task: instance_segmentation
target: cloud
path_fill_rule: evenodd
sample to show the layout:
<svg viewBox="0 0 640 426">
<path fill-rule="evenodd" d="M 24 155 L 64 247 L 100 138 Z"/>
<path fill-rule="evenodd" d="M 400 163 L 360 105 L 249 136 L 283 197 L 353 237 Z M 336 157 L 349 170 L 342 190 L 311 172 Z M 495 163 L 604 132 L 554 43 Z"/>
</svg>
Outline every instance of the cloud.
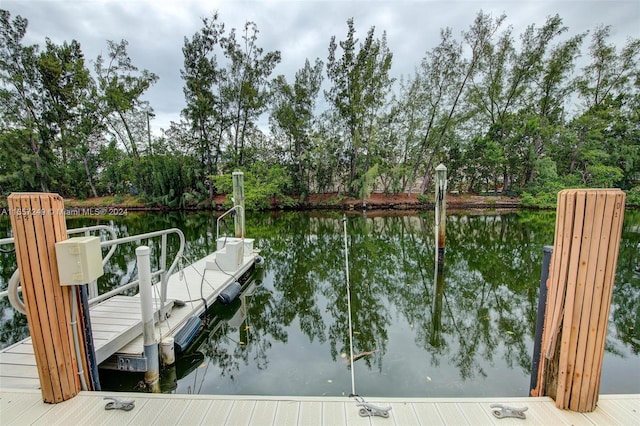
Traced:
<svg viewBox="0 0 640 426">
<path fill-rule="evenodd" d="M 246 21 L 255 21 L 259 29 L 258 44 L 267 51 L 280 50 L 283 58 L 273 73 L 285 75 L 290 83 L 307 58 L 313 63 L 317 57 L 326 62 L 330 38 L 343 39 L 347 32 L 346 20 L 353 17 L 358 38 L 364 38 L 370 27 L 374 26 L 377 37 L 386 31 L 389 47 L 394 56 L 392 72 L 395 77 L 412 74 L 426 53 L 438 44 L 440 28 L 451 27 L 457 37 L 470 26 L 480 9 L 495 16 L 507 13 L 506 25 L 512 25 L 516 38 L 527 25 L 541 26 L 547 17 L 558 13 L 569 28 L 569 35 L 595 28 L 599 24 L 612 25 L 612 42 L 621 47 L 628 37 L 640 37 L 640 3 L 636 0 L 533 0 L 513 1 L 373 0 L 363 1 L 327 0 L 305 1 L 219 1 L 204 0 L 168 1 L 139 0 L 119 1 L 97 0 L 70 1 L 66 0 L 4 0 L 1 7 L 9 10 L 13 16 L 21 15 L 30 21 L 26 42 L 43 45 L 46 36 L 58 43 L 75 39 L 80 42 L 86 58 L 91 62 L 100 54 L 106 53 L 106 40 L 126 40 L 133 63 L 141 69 L 147 69 L 159 75 L 159 82 L 149 90 L 146 96 L 157 114 L 152 124 L 155 133 L 177 120 L 184 105 L 183 84 L 179 74 L 183 64 L 182 49 L 185 37 L 190 37 L 202 27 L 202 17 L 208 17 L 217 9 L 227 29 L 236 28 L 239 32 Z"/>
</svg>

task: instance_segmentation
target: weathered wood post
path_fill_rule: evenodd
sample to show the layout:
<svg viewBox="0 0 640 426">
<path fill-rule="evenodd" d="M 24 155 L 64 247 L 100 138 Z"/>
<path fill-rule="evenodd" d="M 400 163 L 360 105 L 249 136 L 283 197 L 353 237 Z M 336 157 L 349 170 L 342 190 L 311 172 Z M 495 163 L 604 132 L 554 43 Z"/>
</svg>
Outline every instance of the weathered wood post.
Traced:
<svg viewBox="0 0 640 426">
<path fill-rule="evenodd" d="M 442 263 L 444 260 L 446 241 L 446 202 L 447 180 L 447 167 L 441 164 L 436 167 L 435 182 L 435 222 L 436 244 L 436 251 L 435 255 L 437 263 Z"/>
<path fill-rule="evenodd" d="M 57 403 L 73 398 L 82 389 L 77 371 L 85 371 L 86 382 L 90 382 L 86 351 L 81 352 L 82 359 L 78 361 L 74 348 L 73 336 L 70 328 L 72 305 L 72 292 L 77 290 L 74 286 L 60 286 L 55 247 L 55 243 L 67 239 L 63 200 L 59 195 L 44 193 L 14 193 L 8 196 L 8 203 L 15 244 L 17 261 L 26 309 L 29 328 L 44 402 Z M 80 341 L 80 347 L 84 349 L 84 341 Z M 79 370 L 78 363 L 83 366 Z"/>
<path fill-rule="evenodd" d="M 235 237 L 240 238 L 245 238 L 245 231 L 244 190 L 243 173 L 239 171 L 235 171 L 232 173 L 233 193 L 233 199 L 234 207 L 238 207 L 235 212 L 234 221 Z"/>
<path fill-rule="evenodd" d="M 618 189 L 561 190 L 558 197 L 555 238 L 549 277 L 547 281 L 547 303 L 542 336 L 542 352 L 539 364 L 537 387 L 530 393 L 535 396 L 550 396 L 555 399 L 557 407 L 582 412 L 594 411 L 598 399 L 609 312 L 618 256 L 624 211 L 625 193 Z"/>
<path fill-rule="evenodd" d="M 436 167 L 435 180 L 435 242 L 434 293 L 432 303 L 432 327 L 430 339 L 430 343 L 435 347 L 439 346 L 442 308 L 442 299 L 444 291 L 444 266 L 446 239 L 446 201 L 447 179 L 447 168 L 442 163 Z"/>
<path fill-rule="evenodd" d="M 434 347 L 440 347 L 440 341 L 441 331 L 443 300 L 445 282 L 444 281 L 444 262 L 440 263 L 436 262 L 435 267 L 435 287 L 432 300 L 431 321 L 431 327 L 430 344 Z"/>
</svg>

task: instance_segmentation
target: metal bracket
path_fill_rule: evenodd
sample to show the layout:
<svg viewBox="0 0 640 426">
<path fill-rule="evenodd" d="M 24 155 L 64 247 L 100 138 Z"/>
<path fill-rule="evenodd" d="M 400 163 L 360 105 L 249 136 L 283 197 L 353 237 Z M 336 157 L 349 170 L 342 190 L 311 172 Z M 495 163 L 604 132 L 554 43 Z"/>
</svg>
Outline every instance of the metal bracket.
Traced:
<svg viewBox="0 0 640 426">
<path fill-rule="evenodd" d="M 171 315 L 174 304 L 174 302 L 172 301 L 168 301 L 166 302 L 170 302 L 163 306 L 163 307 L 158 314 L 159 314 L 159 321 L 162 322 L 167 320 Z"/>
<path fill-rule="evenodd" d="M 117 355 L 117 364 L 118 370 L 124 371 L 137 372 L 146 372 L 148 368 L 147 365 L 147 359 L 144 357 L 139 357 L 123 355 Z"/>
<path fill-rule="evenodd" d="M 511 407 L 503 404 L 493 404 L 489 406 L 493 409 L 492 411 L 493 415 L 498 418 L 513 418 L 526 419 L 524 412 L 528 410 L 528 407 L 518 408 Z"/>
</svg>

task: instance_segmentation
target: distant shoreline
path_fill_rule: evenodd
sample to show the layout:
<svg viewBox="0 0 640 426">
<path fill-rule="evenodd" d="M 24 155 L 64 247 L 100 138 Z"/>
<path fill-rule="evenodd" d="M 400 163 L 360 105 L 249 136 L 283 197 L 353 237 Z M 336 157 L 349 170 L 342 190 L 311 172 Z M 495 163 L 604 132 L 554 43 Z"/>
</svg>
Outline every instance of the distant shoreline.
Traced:
<svg viewBox="0 0 640 426">
<path fill-rule="evenodd" d="M 434 206 L 433 201 L 424 201 L 425 197 L 418 198 L 417 194 L 397 194 L 393 195 L 373 194 L 364 202 L 359 198 L 339 196 L 336 192 L 324 194 L 313 194 L 307 200 L 301 201 L 295 207 L 282 206 L 274 199 L 270 210 L 304 211 L 309 210 L 374 211 L 378 210 L 417 211 L 431 210 Z M 175 208 L 161 205 L 146 205 L 132 197 L 117 197 L 112 196 L 83 199 L 64 199 L 65 208 L 77 215 L 86 210 L 87 215 L 97 215 L 104 210 L 106 215 L 112 214 L 119 215 L 110 211 L 119 212 L 126 210 L 134 212 L 157 211 L 224 211 L 228 209 L 228 199 L 226 195 L 218 195 L 209 206 L 204 205 Z M 500 210 L 504 209 L 511 210 L 522 208 L 518 198 L 498 195 L 449 195 L 447 197 L 447 209 L 456 210 Z"/>
</svg>

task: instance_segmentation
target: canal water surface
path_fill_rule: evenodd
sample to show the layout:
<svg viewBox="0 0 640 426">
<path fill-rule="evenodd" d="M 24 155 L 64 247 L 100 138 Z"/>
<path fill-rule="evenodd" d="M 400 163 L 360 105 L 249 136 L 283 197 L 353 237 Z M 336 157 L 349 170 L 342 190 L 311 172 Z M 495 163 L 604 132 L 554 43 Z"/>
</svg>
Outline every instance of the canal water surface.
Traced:
<svg viewBox="0 0 640 426">
<path fill-rule="evenodd" d="M 528 395 L 543 247 L 553 244 L 555 212 L 521 212 L 504 214 L 449 214 L 443 279 L 439 286 L 434 277 L 434 213 L 403 215 L 352 214 L 347 217 L 347 236 L 355 353 L 354 371 L 356 393 L 368 396 L 439 397 L 476 396 L 524 396 Z M 177 366 L 163 372 L 162 387 L 164 392 L 211 394 L 293 395 L 349 395 L 351 388 L 343 225 L 341 213 L 248 213 L 246 229 L 265 261 L 246 284 L 241 297 L 228 306 L 213 306 L 207 317 L 207 328 Z M 640 393 L 640 294 L 639 211 L 626 211 L 609 323 L 600 393 Z M 175 226 L 184 230 L 188 243 L 186 264 L 215 250 L 216 221 L 212 213 L 129 214 L 107 218 L 68 217 L 68 228 L 100 223 L 112 224 L 121 237 Z M 99 283 L 102 291 L 121 285 L 136 277 L 134 246 L 120 248 Z M 4 347 L 28 335 L 26 320 L 3 299 L 0 303 L 0 346 Z M 103 387 L 118 390 L 134 390 L 140 377 L 107 373 L 101 375 Z M 4 288 L 16 262 L 13 254 L 0 253 L 0 285 Z M 0 218 L 0 237 L 7 236 L 10 228 L 8 218 Z M 160 249 L 151 246 L 157 259 Z"/>
</svg>

